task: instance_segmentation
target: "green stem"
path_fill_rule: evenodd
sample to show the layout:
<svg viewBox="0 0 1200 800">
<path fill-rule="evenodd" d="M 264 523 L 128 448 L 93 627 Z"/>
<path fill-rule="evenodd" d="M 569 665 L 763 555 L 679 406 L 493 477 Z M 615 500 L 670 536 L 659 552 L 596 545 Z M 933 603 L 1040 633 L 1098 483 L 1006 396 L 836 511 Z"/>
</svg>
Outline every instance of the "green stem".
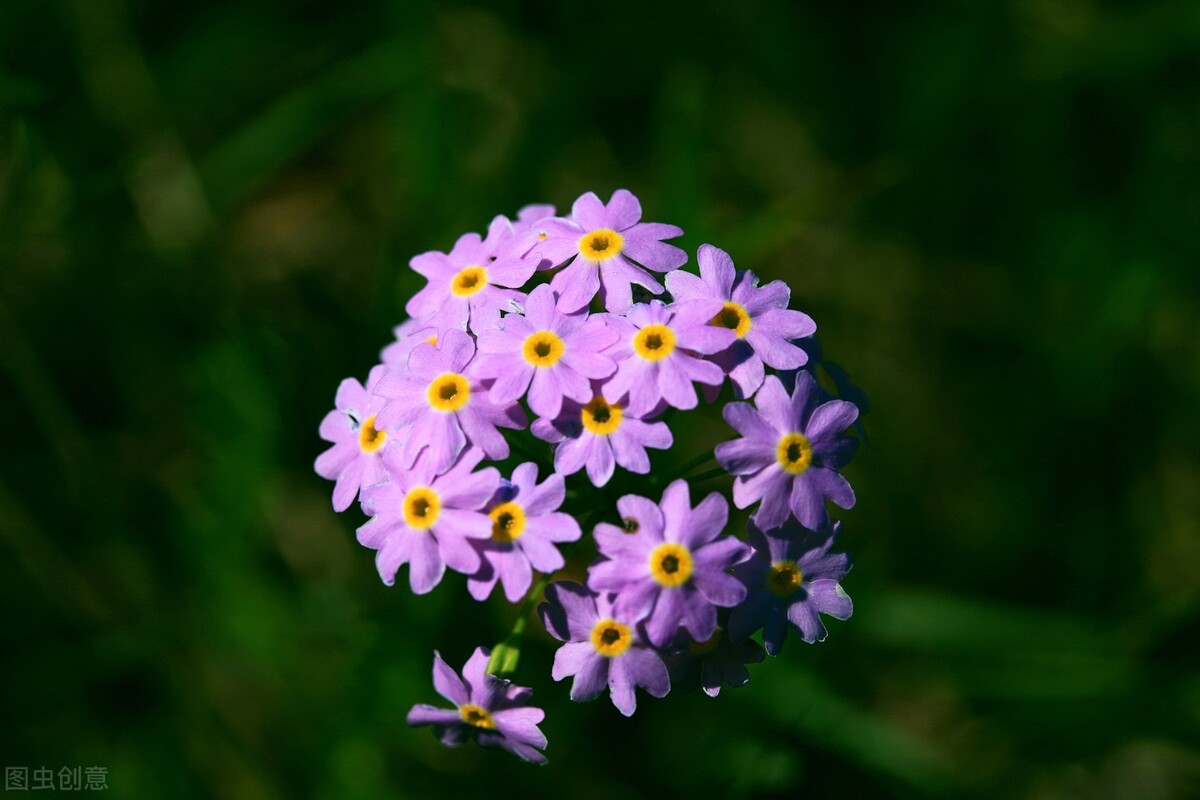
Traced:
<svg viewBox="0 0 1200 800">
<path fill-rule="evenodd" d="M 677 469 L 671 478 L 668 483 L 680 477 L 685 475 L 692 470 L 709 462 L 714 460 L 714 453 L 710 449 L 699 454 L 686 462 Z"/>
<path fill-rule="evenodd" d="M 728 474 L 728 472 L 722 467 L 719 466 L 698 474 L 685 478 L 690 482 L 702 482 L 706 480 Z"/>
<path fill-rule="evenodd" d="M 493 648 L 486 671 L 498 677 L 506 677 L 514 673 L 519 662 L 521 641 L 528 619 L 534 605 L 540 598 L 550 578 L 549 573 L 540 576 L 523 605 L 508 635 Z"/>
</svg>

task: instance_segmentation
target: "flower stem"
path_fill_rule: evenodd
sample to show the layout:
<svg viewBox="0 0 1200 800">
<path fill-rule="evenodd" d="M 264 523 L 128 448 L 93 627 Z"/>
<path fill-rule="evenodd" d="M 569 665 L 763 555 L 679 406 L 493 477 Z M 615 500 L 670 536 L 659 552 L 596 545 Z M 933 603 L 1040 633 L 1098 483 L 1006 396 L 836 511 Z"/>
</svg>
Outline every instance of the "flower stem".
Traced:
<svg viewBox="0 0 1200 800">
<path fill-rule="evenodd" d="M 493 648 L 487 667 L 487 672 L 499 677 L 506 677 L 514 673 L 519 662 L 522 637 L 530 614 L 534 605 L 540 598 L 550 578 L 549 573 L 540 576 L 528 596 L 507 636 Z"/>
<path fill-rule="evenodd" d="M 706 450 L 689 460 L 679 467 L 670 480 L 672 481 L 678 478 L 686 475 L 691 471 L 699 467 L 714 461 L 714 453 L 710 450 Z"/>
<path fill-rule="evenodd" d="M 693 482 L 702 482 L 709 479 L 730 474 L 722 467 L 719 466 L 695 475 L 687 476 L 686 480 Z"/>
</svg>

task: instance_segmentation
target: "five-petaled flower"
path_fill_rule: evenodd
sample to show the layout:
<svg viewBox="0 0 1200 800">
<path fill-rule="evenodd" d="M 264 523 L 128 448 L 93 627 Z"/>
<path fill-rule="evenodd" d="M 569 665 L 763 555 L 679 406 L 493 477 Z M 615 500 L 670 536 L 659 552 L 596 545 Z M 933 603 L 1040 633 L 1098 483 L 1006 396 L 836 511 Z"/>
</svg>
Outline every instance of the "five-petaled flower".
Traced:
<svg viewBox="0 0 1200 800">
<path fill-rule="evenodd" d="M 740 509 L 762 500 L 752 519 L 763 531 L 779 527 L 788 519 L 789 511 L 806 527 L 815 530 L 826 526 L 829 518 L 824 504 L 827 498 L 846 510 L 855 504 L 855 496 L 847 480 L 837 471 L 849 461 L 859 441 L 842 433 L 858 418 L 858 407 L 844 400 L 826 399 L 809 372 L 797 373 L 796 384 L 790 398 L 777 377 L 768 375 L 755 397 L 755 408 L 746 403 L 731 403 L 724 408 L 724 417 L 744 438 L 718 444 L 714 453 L 721 466 L 737 476 L 733 489 L 734 504 Z"/>
<path fill-rule="evenodd" d="M 546 602 L 538 608 L 547 631 L 565 644 L 556 651 L 552 672 L 553 679 L 557 681 L 574 675 L 570 696 L 572 700 L 583 701 L 594 699 L 608 687 L 613 705 L 625 716 L 631 716 L 636 709 L 635 688 L 642 688 L 653 697 L 662 698 L 670 691 L 669 675 L 661 656 L 644 641 L 635 630 L 635 619 L 615 608 L 608 596 L 589 591 L 586 587 L 572 582 L 556 582 L 546 588 Z"/>
<path fill-rule="evenodd" d="M 551 285 L 560 295 L 559 305 L 565 312 L 573 312 L 586 306 L 599 291 L 608 312 L 624 314 L 632 303 L 632 284 L 640 285 L 655 294 L 663 293 L 664 288 L 647 270 L 667 272 L 683 265 L 687 259 L 686 251 L 661 241 L 683 235 L 683 230 L 673 225 L 640 222 L 643 211 L 636 197 L 624 189 L 618 189 L 605 206 L 592 191 L 575 200 L 570 218 L 542 220 L 538 236 L 545 237 L 534 245 L 530 255 L 548 260 L 553 267 L 571 262 L 555 275 Z"/>
<path fill-rule="evenodd" d="M 840 531 L 840 522 L 825 532 L 813 532 L 793 522 L 778 530 L 764 533 L 751 524 L 748 537 L 754 549 L 753 557 L 734 568 L 734 573 L 749 589 L 746 599 L 730 614 L 729 632 L 733 641 L 742 641 L 761 628 L 767 652 L 773 656 L 780 653 L 788 624 L 799 632 L 804 641 L 811 643 L 825 640 L 827 632 L 819 617 L 822 613 L 844 621 L 853 613 L 853 603 L 839 583 L 851 569 L 850 557 L 843 553 L 829 553 Z"/>
<path fill-rule="evenodd" d="M 487 673 L 486 669 L 490 652 L 484 648 L 477 648 L 464 666 L 461 677 L 435 651 L 433 669 L 433 683 L 437 693 L 455 705 L 456 709 L 443 709 L 425 704 L 414 705 L 406 717 L 410 726 L 432 725 L 436 736 L 446 746 L 459 746 L 470 738 L 482 746 L 505 749 L 527 761 L 542 764 L 548 760 L 540 751 L 546 748 L 548 741 L 537 725 L 544 719 L 544 710 L 530 705 L 533 691 Z"/>
<path fill-rule="evenodd" d="M 728 503 L 719 493 L 711 493 L 693 510 L 687 483 L 678 479 L 664 490 L 661 505 L 641 496 L 627 495 L 618 500 L 618 509 L 623 518 L 638 520 L 635 532 L 610 524 L 599 524 L 593 534 L 601 554 L 607 558 L 590 567 L 587 585 L 594 591 L 616 593 L 616 606 L 631 619 L 643 624 L 649 641 L 660 647 L 668 645 L 682 627 L 696 641 L 706 641 L 717 627 L 717 607 L 732 607 L 743 601 L 747 589 L 727 572 L 730 568 L 749 556 L 749 547 L 733 536 L 722 536 L 728 517 Z"/>
</svg>

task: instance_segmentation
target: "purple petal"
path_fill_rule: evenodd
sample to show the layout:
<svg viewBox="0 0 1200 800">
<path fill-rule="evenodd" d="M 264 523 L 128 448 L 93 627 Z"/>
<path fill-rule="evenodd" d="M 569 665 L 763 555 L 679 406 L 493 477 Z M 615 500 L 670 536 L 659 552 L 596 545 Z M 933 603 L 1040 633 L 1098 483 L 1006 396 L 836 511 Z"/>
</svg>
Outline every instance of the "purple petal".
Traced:
<svg viewBox="0 0 1200 800">
<path fill-rule="evenodd" d="M 690 596 L 683 606 L 683 626 L 696 641 L 704 641 L 708 639 L 715 633 L 717 625 L 717 615 L 715 606 L 700 594 L 695 592 L 689 592 Z"/>
<path fill-rule="evenodd" d="M 468 690 L 459 675 L 446 663 L 439 653 L 435 651 L 433 666 L 433 684 L 436 691 L 444 698 L 457 705 L 461 705 L 468 702 Z"/>
<path fill-rule="evenodd" d="M 792 399 L 787 393 L 778 377 L 771 375 L 765 378 L 762 386 L 754 397 L 755 404 L 765 423 L 772 427 L 777 433 L 776 438 L 783 433 L 797 430 L 799 421 L 792 416 Z"/>
<path fill-rule="evenodd" d="M 494 382 L 488 392 L 488 398 L 492 403 L 499 404 L 510 403 L 520 398 L 530 386 L 531 381 L 535 379 L 536 369 L 523 359 L 511 357 L 497 360 L 490 359 L 483 364 L 478 374 L 481 377 L 494 377 Z M 500 368 L 493 371 L 493 365 Z"/>
<path fill-rule="evenodd" d="M 697 588 L 713 605 L 723 607 L 733 607 L 744 601 L 747 595 L 746 587 L 739 581 L 731 575 L 718 572 L 698 572 L 693 579 Z"/>
<path fill-rule="evenodd" d="M 663 542 L 664 518 L 660 506 L 649 499 L 636 495 L 625 495 L 618 499 L 617 506 L 619 512 L 623 518 L 635 520 L 638 524 L 638 536 L 644 536 L 654 544 Z"/>
<path fill-rule="evenodd" d="M 599 552 L 610 559 L 641 562 L 647 559 L 651 551 L 661 540 L 640 530 L 633 534 L 628 533 L 616 526 L 602 523 L 595 528 L 593 535 Z"/>
<path fill-rule="evenodd" d="M 586 464 L 586 473 L 595 487 L 603 487 L 611 478 L 615 469 L 614 459 L 612 449 L 608 441 L 600 436 L 594 439 L 594 445 L 591 449 L 590 457 Z"/>
<path fill-rule="evenodd" d="M 813 442 L 828 440 L 847 429 L 858 418 L 859 410 L 854 404 L 843 400 L 833 400 L 820 405 L 813 411 L 805 430 L 806 436 Z"/>
<path fill-rule="evenodd" d="M 807 355 L 802 349 L 780 337 L 764 331 L 760 331 L 752 328 L 746 335 L 745 341 L 752 347 L 755 354 L 770 367 L 779 370 L 789 370 L 796 369 L 806 364 L 808 360 Z"/>
<path fill-rule="evenodd" d="M 554 452 L 554 467 L 557 472 L 567 476 L 579 471 L 590 460 L 593 450 L 602 447 L 607 447 L 607 444 L 590 434 L 584 433 L 575 438 L 563 439 Z"/>
<path fill-rule="evenodd" d="M 609 218 L 603 203 L 594 192 L 589 191 L 577 198 L 572 207 L 571 218 L 586 230 L 610 227 Z"/>
<path fill-rule="evenodd" d="M 806 588 L 809 595 L 809 600 L 820 613 L 826 614 L 840 620 L 845 620 L 850 618 L 853 612 L 853 603 L 837 581 L 829 579 L 819 579 L 811 582 Z"/>
<path fill-rule="evenodd" d="M 679 247 L 659 241 L 663 238 L 674 238 L 683 234 L 681 229 L 669 225 L 645 223 L 635 226 L 626 233 L 623 253 L 646 268 L 658 272 L 669 272 L 683 266 L 687 261 L 687 253 Z"/>
<path fill-rule="evenodd" d="M 530 516 L 527 521 L 527 530 L 550 542 L 571 542 L 576 541 L 583 535 L 578 522 L 570 514 L 559 512 L 553 512 L 538 516 Z"/>
<path fill-rule="evenodd" d="M 413 705 L 406 718 L 407 724 L 411 726 L 434 725 L 452 726 L 462 724 L 462 720 L 457 710 L 440 709 L 426 704 Z"/>
<path fill-rule="evenodd" d="M 435 473 L 440 474 L 448 470 L 467 446 L 467 437 L 462 429 L 458 415 L 431 410 L 423 418 L 417 430 L 412 430 L 404 445 L 403 455 L 406 467 L 411 467 L 424 446 L 425 457 Z"/>
<path fill-rule="evenodd" d="M 565 268 L 554 277 L 551 283 L 552 288 L 559 293 L 558 308 L 562 313 L 570 313 L 586 307 L 600 289 L 600 279 L 599 270 L 593 265 L 578 258 L 574 263 Z"/>
<path fill-rule="evenodd" d="M 678 540 L 694 551 L 711 542 L 723 532 L 728 520 L 728 503 L 724 496 L 716 492 L 712 492 L 703 499 L 696 509 L 688 514 L 686 528 L 680 532 Z"/>
<path fill-rule="evenodd" d="M 552 542 L 538 535 L 539 531 L 529 525 L 525 534 L 520 538 L 520 549 L 532 567 L 543 573 L 551 573 L 561 568 L 565 563 L 561 554 Z M 528 589 L 528 584 L 521 590 L 522 594 Z"/>
<path fill-rule="evenodd" d="M 746 294 L 743 305 L 752 317 L 758 317 L 773 309 L 785 309 L 790 299 L 790 290 L 787 284 L 781 280 L 777 280 L 760 287 L 755 287 Z M 747 273 L 748 278 L 753 273 Z"/>
<path fill-rule="evenodd" d="M 456 467 L 434 482 L 436 489 L 440 494 L 444 503 L 458 509 L 469 510 L 481 509 L 493 497 L 500 485 L 500 473 L 492 466 L 476 472 L 470 472 L 470 467 L 461 470 L 457 464 Z"/>
<path fill-rule="evenodd" d="M 498 679 L 488 674 L 486 670 L 490 655 L 490 650 L 482 647 L 476 647 L 464 665 L 462 672 L 462 677 L 469 688 L 471 701 L 482 705 L 486 708 L 492 708 L 491 700 L 495 694 L 495 690 Z"/>
<path fill-rule="evenodd" d="M 724 418 L 730 425 L 744 437 L 760 442 L 771 447 L 773 451 L 783 431 L 772 427 L 757 410 L 747 403 L 736 402 L 726 405 L 723 411 Z"/>
<path fill-rule="evenodd" d="M 691 515 L 690 490 L 686 481 L 678 478 L 664 489 L 660 505 L 664 520 L 664 540 L 669 541 L 681 541 L 680 530 L 690 522 Z"/>
<path fill-rule="evenodd" d="M 486 514 L 476 511 L 446 507 L 442 507 L 436 527 L 439 536 L 446 536 L 450 535 L 475 539 L 488 539 L 491 534 L 491 520 Z"/>
<path fill-rule="evenodd" d="M 668 291 L 676 302 L 700 299 L 708 300 L 715 299 L 725 299 L 718 296 L 714 289 L 699 277 L 683 270 L 676 270 L 665 274 L 664 282 Z"/>
<path fill-rule="evenodd" d="M 736 275 L 736 268 L 731 258 L 727 252 L 710 244 L 702 244 L 697 252 L 697 260 L 703 281 L 715 289 L 718 296 L 722 299 L 731 298 L 733 285 Z"/>
<path fill-rule="evenodd" d="M 639 648 L 627 651 L 624 668 L 626 673 L 636 684 L 644 689 L 651 697 L 660 698 L 664 697 L 669 693 L 670 687 L 669 674 L 665 664 L 659 655 L 649 650 L 643 650 Z"/>
<path fill-rule="evenodd" d="M 744 438 L 718 444 L 715 449 L 715 457 L 722 467 L 734 475 L 745 475 L 757 472 L 775 461 L 775 447 L 758 440 Z"/>
<path fill-rule="evenodd" d="M 787 621 L 801 632 L 803 640 L 809 644 L 825 640 L 828 631 L 820 620 L 816 609 L 806 602 L 799 602 L 791 605 L 787 611 Z"/>
<path fill-rule="evenodd" d="M 415 594 L 426 594 L 436 587 L 444 575 L 445 566 L 436 543 L 431 536 L 415 534 L 406 538 L 411 542 L 412 551 L 409 560 L 409 571 L 410 587 Z"/>
<path fill-rule="evenodd" d="M 567 581 L 555 581 L 546 588 L 545 595 L 547 602 L 540 605 L 538 610 L 546 629 L 551 635 L 564 641 L 578 641 L 588 639 L 593 626 L 599 618 L 594 594 L 580 584 Z"/>
<path fill-rule="evenodd" d="M 332 503 L 334 510 L 340 512 L 346 510 L 353 501 L 360 488 L 364 465 L 364 458 L 359 458 L 352 461 L 338 474 L 332 497 Z"/>
<path fill-rule="evenodd" d="M 819 493 L 828 498 L 837 506 L 844 509 L 852 508 L 856 501 L 855 495 L 848 481 L 836 471 L 820 467 L 813 467 L 805 474 L 811 476 L 812 485 Z M 811 529 L 816 529 L 822 526 L 814 525 L 805 525 Z"/>
<path fill-rule="evenodd" d="M 532 572 L 529 561 L 522 552 L 514 551 L 513 552 L 502 554 L 508 557 L 500 559 L 500 564 L 497 569 L 502 585 L 503 583 L 506 599 L 511 603 L 518 603 L 528 590 L 532 582 Z"/>
<path fill-rule="evenodd" d="M 535 369 L 527 398 L 530 407 L 534 413 L 542 417 L 553 418 L 560 414 L 564 392 L 558 377 L 558 371 L 553 369 Z"/>
<path fill-rule="evenodd" d="M 547 514 L 560 507 L 565 497 L 565 481 L 563 475 L 556 473 L 551 474 L 542 484 L 536 486 L 537 466 L 531 462 L 519 466 L 514 472 L 512 481 L 521 487 L 520 500 L 528 515 L 537 516 Z M 521 470 L 527 470 L 524 474 Z"/>
<path fill-rule="evenodd" d="M 438 551 L 440 555 L 440 560 L 452 569 L 466 575 L 472 575 L 480 569 L 481 563 L 479 552 L 475 547 L 470 544 L 470 540 L 454 533 L 440 533 L 437 537 Z"/>
<path fill-rule="evenodd" d="M 638 200 L 632 193 L 624 189 L 618 189 L 612 195 L 606 210 L 606 215 L 609 226 L 618 231 L 622 231 L 634 225 L 641 219 L 642 209 Z"/>
<path fill-rule="evenodd" d="M 504 736 L 539 749 L 546 747 L 547 742 L 546 738 L 537 726 L 546 716 L 541 708 L 527 707 L 506 709 L 494 712 L 493 717 L 497 728 Z"/>
<path fill-rule="evenodd" d="M 649 616 L 645 621 L 645 630 L 650 642 L 659 647 L 667 645 L 675 638 L 689 611 L 689 592 L 682 588 L 665 588 L 651 584 L 657 596 Z M 698 637 L 702 640 L 707 637 Z"/>
<path fill-rule="evenodd" d="M 477 407 L 470 405 L 460 409 L 455 413 L 466 435 L 472 444 L 480 448 L 493 460 L 501 460 L 509 456 L 509 448 L 507 442 L 487 415 L 488 411 L 496 410 L 485 408 L 482 403 Z"/>
</svg>

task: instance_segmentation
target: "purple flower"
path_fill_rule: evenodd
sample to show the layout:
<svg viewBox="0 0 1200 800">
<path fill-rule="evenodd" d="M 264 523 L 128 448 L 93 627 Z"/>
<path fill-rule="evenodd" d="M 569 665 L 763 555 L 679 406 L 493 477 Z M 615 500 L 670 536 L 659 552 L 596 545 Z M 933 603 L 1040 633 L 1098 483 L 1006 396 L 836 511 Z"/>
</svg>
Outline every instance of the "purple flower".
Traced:
<svg viewBox="0 0 1200 800">
<path fill-rule="evenodd" d="M 567 315 L 556 309 L 553 290 L 547 285 L 541 285 L 531 292 L 525 305 L 524 315 L 510 314 L 505 316 L 497 331 L 479 336 L 478 345 L 480 354 L 473 365 L 473 372 L 479 377 L 494 380 L 488 398 L 499 404 L 515 402 L 527 391 L 530 408 L 541 417 L 554 417 L 560 413 L 564 396 L 586 404 L 592 397 L 590 379 L 608 378 L 617 368 L 611 358 L 600 352 L 617 340 L 617 336 L 600 317 L 589 318 L 586 310 Z"/>
<path fill-rule="evenodd" d="M 726 251 L 705 243 L 697 252 L 700 277 L 679 270 L 669 273 L 664 280 L 675 302 L 701 299 L 722 301 L 722 309 L 710 319 L 709 324 L 733 330 L 737 341 L 712 359 L 726 370 L 745 398 L 752 396 L 764 379 L 764 365 L 779 370 L 797 369 L 807 362 L 806 352 L 788 340 L 812 336 L 817 326 L 807 314 L 787 308 L 791 291 L 784 281 L 775 280 L 760 288 L 757 276 L 751 271 L 738 272 Z"/>
<path fill-rule="evenodd" d="M 361 490 L 373 484 L 387 480 L 388 476 L 381 459 L 383 449 L 389 442 L 388 432 L 377 424 L 377 415 L 383 404 L 382 398 L 374 396 L 375 389 L 386 369 L 379 364 L 371 370 L 365 389 L 356 379 L 345 379 L 340 385 L 335 396 L 335 410 L 329 412 L 322 421 L 319 430 L 321 438 L 335 444 L 315 459 L 314 470 L 323 478 L 335 480 L 332 502 L 336 511 L 345 511 Z"/>
<path fill-rule="evenodd" d="M 439 331 L 437 326 L 428 322 L 415 320 L 408 320 L 394 328 L 395 341 L 385 346 L 381 352 L 381 361 L 388 366 L 406 368 L 409 355 L 416 346 L 422 343 L 437 344 Z"/>
<path fill-rule="evenodd" d="M 662 400 L 677 408 L 692 409 L 698 402 L 692 381 L 719 386 L 724 380 L 724 372 L 716 364 L 698 358 L 687 351 L 709 354 L 726 349 L 736 338 L 734 331 L 709 325 L 709 321 L 722 309 L 718 301 L 699 300 L 667 305 L 655 300 L 632 307 L 626 318 L 609 316 L 609 324 L 621 337 L 608 353 L 618 362 L 617 372 L 603 386 L 604 396 L 613 403 L 627 396 L 630 412 L 639 416 L 648 413 Z"/>
<path fill-rule="evenodd" d="M 431 251 L 414 257 L 409 265 L 428 280 L 428 284 L 407 302 L 406 310 L 411 317 L 435 324 L 440 328 L 468 328 L 477 333 L 491 329 L 499 318 L 500 311 L 524 300 L 524 294 L 515 290 L 525 284 L 537 267 L 537 261 L 510 254 L 496 258 L 502 247 L 513 238 L 512 226 L 507 219 L 498 215 L 491 225 L 486 240 L 472 232 L 459 238 L 449 254 Z"/>
<path fill-rule="evenodd" d="M 864 443 L 869 441 L 861 415 L 869 411 L 869 399 L 865 391 L 855 383 L 847 372 L 839 365 L 825 358 L 819 340 L 815 335 L 798 343 L 805 351 L 808 358 L 807 370 L 812 371 L 819 385 L 833 396 L 853 403 L 859 408 L 860 416 L 854 423 L 852 427 Z M 795 374 L 786 372 L 780 375 L 786 389 L 794 388 Z"/>
<path fill-rule="evenodd" d="M 521 208 L 518 212 L 518 219 L 512 223 L 514 242 L 526 241 L 536 243 L 547 238 L 541 223 L 555 216 L 556 210 L 553 205 L 545 204 L 531 204 Z M 546 263 L 542 268 L 550 268 L 552 264 Z M 536 234 L 532 238 L 528 238 L 531 233 Z M 526 245 L 527 252 L 531 245 Z"/>
<path fill-rule="evenodd" d="M 750 589 L 745 601 L 731 612 L 728 631 L 735 642 L 745 639 L 761 627 L 766 651 L 773 656 L 780 653 L 788 624 L 799 631 L 805 642 L 812 643 L 825 640 L 827 632 L 818 615 L 825 614 L 841 620 L 849 619 L 854 605 L 839 583 L 852 567 L 848 554 L 828 552 L 840 532 L 840 522 L 822 534 L 790 523 L 779 531 L 765 534 L 752 524 L 747 529 L 754 553 L 750 559 L 734 568 L 734 574 Z"/>
<path fill-rule="evenodd" d="M 474 599 L 483 600 L 489 597 L 498 579 L 503 585 L 506 598 L 515 603 L 527 592 L 532 581 L 532 570 L 549 573 L 562 567 L 565 562 L 554 543 L 577 541 L 582 536 L 579 524 L 571 515 L 557 511 L 565 498 L 565 483 L 562 474 L 552 474 L 541 484 L 537 485 L 537 464 L 522 463 L 514 470 L 511 482 L 504 481 L 487 510 L 491 523 L 491 537 L 476 543 L 482 557 L 480 571 L 468 580 L 468 588 Z"/>
<path fill-rule="evenodd" d="M 826 400 L 809 372 L 797 373 L 795 389 L 790 399 L 778 377 L 768 376 L 755 397 L 755 408 L 746 403 L 730 403 L 724 408 L 724 417 L 744 438 L 721 443 L 714 450 L 720 466 L 737 476 L 733 493 L 735 506 L 742 509 L 761 499 L 762 503 L 753 516 L 754 523 L 766 531 L 777 527 L 787 519 L 789 510 L 806 527 L 817 530 L 827 525 L 826 497 L 845 510 L 852 507 L 856 499 L 848 481 L 836 471 L 848 462 L 858 444 L 856 439 L 841 435 L 858 417 L 857 406 L 842 400 Z"/>
<path fill-rule="evenodd" d="M 517 403 L 497 404 L 490 401 L 478 378 L 468 372 L 467 367 L 475 352 L 474 342 L 467 333 L 450 329 L 440 336 L 436 346 L 428 343 L 419 343 L 409 356 L 407 369 L 392 368 L 380 381 L 377 393 L 389 399 L 379 415 L 379 421 L 389 432 L 408 428 L 400 448 L 400 467 L 409 468 L 420 453 L 427 450 L 435 473 L 444 472 L 468 444 L 479 447 L 492 459 L 499 460 L 508 457 L 508 444 L 496 427 L 520 428 L 526 425 L 525 414 Z"/>
<path fill-rule="evenodd" d="M 491 467 L 472 473 L 483 457 L 482 451 L 474 448 L 466 450 L 450 470 L 439 476 L 428 457 L 420 457 L 411 468 L 401 468 L 396 457 L 399 451 L 393 447 L 385 453 L 384 461 L 391 473 L 392 481 L 371 486 L 364 492 L 363 509 L 373 517 L 357 530 L 358 542 L 377 551 L 376 565 L 383 582 L 392 586 L 399 567 L 408 562 L 410 586 L 415 594 L 424 594 L 433 589 L 442 579 L 446 566 L 468 575 L 477 573 L 482 560 L 470 541 L 491 537 L 492 520 L 481 510 L 495 494 L 500 482 L 499 472 Z"/>
<path fill-rule="evenodd" d="M 543 764 L 548 760 L 539 751 L 545 749 L 548 741 L 537 726 L 544 718 L 544 710 L 530 705 L 532 690 L 486 673 L 490 651 L 481 647 L 476 649 L 463 668 L 461 677 L 435 652 L 433 667 L 433 684 L 438 693 L 457 707 L 453 711 L 424 704 L 415 704 L 406 717 L 410 726 L 433 725 L 435 734 L 445 746 L 458 746 L 473 737 L 480 746 L 504 749 L 527 761 Z"/>
<path fill-rule="evenodd" d="M 564 401 L 561 416 L 554 419 L 539 418 L 532 425 L 532 432 L 538 439 L 557 444 L 554 455 L 554 468 L 559 474 L 570 475 L 585 467 L 590 480 L 597 488 L 604 485 L 612 478 L 616 463 L 632 473 L 647 474 L 650 470 L 650 461 L 645 448 L 666 449 L 672 445 L 673 437 L 667 425 L 628 414 L 622 405 L 610 403 L 597 391 L 592 400 L 585 405 L 569 400 Z"/>
<path fill-rule="evenodd" d="M 657 223 L 640 223 L 642 212 L 639 200 L 627 190 L 619 189 L 612 196 L 607 206 L 591 191 L 575 200 L 570 218 L 543 220 L 538 227 L 547 237 L 533 248 L 530 255 L 546 259 L 555 266 L 574 260 L 554 277 L 551 285 L 559 294 L 559 308 L 568 313 L 586 307 L 599 290 L 608 312 L 624 314 L 632 303 L 632 284 L 637 284 L 658 295 L 664 287 L 645 270 L 667 272 L 684 264 L 688 257 L 684 251 L 661 240 L 682 236 L 683 231 L 676 226 Z"/>
<path fill-rule="evenodd" d="M 643 644 L 634 630 L 634 621 L 614 609 L 609 599 L 573 582 L 554 582 L 545 589 L 547 601 L 538 608 L 547 631 L 565 644 L 556 652 L 551 675 L 557 681 L 573 675 L 574 679 L 570 694 L 571 700 L 584 701 L 595 699 L 608 685 L 612 702 L 623 715 L 631 716 L 636 709 L 635 687 L 640 687 L 653 697 L 662 698 L 669 692 L 670 682 L 667 668 L 658 653 Z"/>
<path fill-rule="evenodd" d="M 710 697 L 718 696 L 723 685 L 735 688 L 745 685 L 749 680 L 749 672 L 744 665 L 764 661 L 764 649 L 751 638 L 733 645 L 724 629 L 718 627 L 715 633 L 707 640 L 699 642 L 690 642 L 668 657 L 667 661 L 672 680 L 672 685 L 678 690 L 700 687 Z"/>
<path fill-rule="evenodd" d="M 643 497 L 628 495 L 619 499 L 617 508 L 624 518 L 636 520 L 635 530 L 607 524 L 597 525 L 594 534 L 600 553 L 608 558 L 589 568 L 588 585 L 593 591 L 617 593 L 616 606 L 631 619 L 643 622 L 649 640 L 657 646 L 666 646 L 683 627 L 695 641 L 705 641 L 714 633 L 717 623 L 716 606 L 733 607 L 745 599 L 745 587 L 725 571 L 750 555 L 749 548 L 733 536 L 720 537 L 728 518 L 728 503 L 719 493 L 711 493 L 693 510 L 691 506 L 688 484 L 680 478 L 664 490 L 661 506 Z"/>
</svg>

